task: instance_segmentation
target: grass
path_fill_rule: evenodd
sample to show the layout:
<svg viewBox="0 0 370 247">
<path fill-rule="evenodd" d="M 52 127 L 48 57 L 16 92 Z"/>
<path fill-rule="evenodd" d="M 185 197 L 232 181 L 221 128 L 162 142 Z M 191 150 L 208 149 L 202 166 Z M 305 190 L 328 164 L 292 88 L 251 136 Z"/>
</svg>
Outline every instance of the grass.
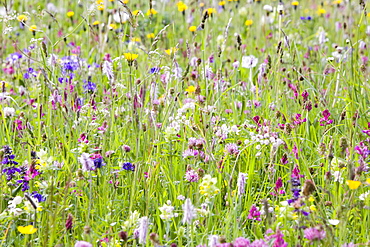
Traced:
<svg viewBox="0 0 370 247">
<path fill-rule="evenodd" d="M 321 4 L 300 1 L 296 8 L 289 2 L 284 3 L 284 10 L 279 14 L 277 1 L 257 1 L 249 3 L 231 1 L 207 3 L 185 1 L 186 12 L 178 12 L 179 2 L 159 1 L 151 3 L 157 14 L 147 15 L 150 1 L 127 1 L 127 7 L 118 1 L 61 1 L 54 3 L 32 1 L 5 1 L 0 10 L 2 33 L 1 42 L 0 145 L 1 170 L 0 181 L 0 246 L 82 246 L 81 240 L 96 246 L 232 246 L 256 246 L 258 240 L 269 246 L 369 246 L 369 175 L 368 171 L 369 141 L 369 70 L 368 65 L 369 23 L 370 17 L 366 10 L 369 2 L 326 1 Z M 29 235 L 17 227 L 31 225 L 38 229 Z M 254 67 L 243 62 L 250 54 L 257 60 Z M 184 207 L 188 198 L 195 209 Z M 198 26 L 195 32 L 188 31 L 189 26 Z M 240 179 L 241 173 L 247 174 L 245 182 Z M 21 14 L 27 16 L 21 21 L 17 20 Z M 251 25 L 245 26 L 246 20 L 253 20 Z M 72 17 L 67 16 L 67 11 L 74 11 Z M 36 31 L 27 30 L 36 24 Z M 133 19 L 128 18 L 130 12 L 134 13 Z"/>
</svg>

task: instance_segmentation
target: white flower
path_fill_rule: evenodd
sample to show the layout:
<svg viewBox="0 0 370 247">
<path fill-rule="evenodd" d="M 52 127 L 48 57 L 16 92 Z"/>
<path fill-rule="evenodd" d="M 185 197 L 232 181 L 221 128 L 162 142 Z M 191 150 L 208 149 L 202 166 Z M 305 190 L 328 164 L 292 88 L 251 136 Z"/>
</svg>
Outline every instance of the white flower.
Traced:
<svg viewBox="0 0 370 247">
<path fill-rule="evenodd" d="M 359 196 L 359 199 L 363 201 L 364 201 L 369 197 L 370 193 L 370 191 L 368 191 L 364 193 Z"/>
<path fill-rule="evenodd" d="M 164 220 L 169 220 L 174 217 L 174 216 L 173 212 L 175 208 L 172 206 L 171 205 L 171 201 L 166 201 L 168 202 L 158 209 L 162 212 L 161 213 L 160 218 Z"/>
<path fill-rule="evenodd" d="M 244 68 L 248 68 L 246 69 L 252 68 L 256 66 L 258 62 L 258 58 L 257 58 L 252 55 L 248 56 L 243 56 L 242 59 L 242 67 Z"/>
<path fill-rule="evenodd" d="M 146 244 L 146 240 L 148 231 L 148 223 L 149 225 L 148 217 L 145 216 L 139 219 L 139 227 L 137 228 L 139 241 L 140 244 Z"/>
<path fill-rule="evenodd" d="M 218 235 L 217 235 L 210 235 L 208 238 L 209 241 L 208 246 L 210 247 L 214 247 L 220 242 L 218 241 L 219 237 Z"/>
<path fill-rule="evenodd" d="M 273 11 L 273 7 L 270 5 L 265 5 L 263 6 L 263 10 L 264 10 L 268 12 L 272 12 Z"/>
<path fill-rule="evenodd" d="M 335 219 L 331 219 L 327 221 L 332 225 L 337 225 L 341 222 L 340 221 Z"/>
<path fill-rule="evenodd" d="M 85 153 L 83 153 L 78 159 L 78 160 L 81 164 L 82 166 L 82 170 L 85 171 L 89 171 L 94 170 L 94 163 L 92 159 L 90 159 L 89 154 Z"/>
<path fill-rule="evenodd" d="M 15 109 L 11 107 L 4 107 L 3 109 L 3 113 L 5 117 L 13 117 L 15 114 Z"/>
<path fill-rule="evenodd" d="M 333 174 L 334 178 L 334 182 L 344 183 L 343 182 L 343 177 L 340 176 L 342 175 L 340 171 L 335 171 Z"/>
</svg>

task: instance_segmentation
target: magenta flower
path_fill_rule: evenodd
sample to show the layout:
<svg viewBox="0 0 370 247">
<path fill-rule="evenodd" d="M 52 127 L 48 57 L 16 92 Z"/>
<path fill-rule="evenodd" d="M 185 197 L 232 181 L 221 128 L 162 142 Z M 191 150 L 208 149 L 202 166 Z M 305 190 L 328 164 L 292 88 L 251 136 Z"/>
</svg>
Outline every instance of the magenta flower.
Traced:
<svg viewBox="0 0 370 247">
<path fill-rule="evenodd" d="M 260 214 L 261 216 L 261 213 L 255 205 L 252 205 L 252 206 L 249 212 L 248 219 L 254 220 L 261 221 Z"/>
<path fill-rule="evenodd" d="M 235 247 L 250 247 L 250 243 L 249 239 L 243 238 L 244 237 L 239 237 L 235 239 L 233 245 Z"/>
</svg>

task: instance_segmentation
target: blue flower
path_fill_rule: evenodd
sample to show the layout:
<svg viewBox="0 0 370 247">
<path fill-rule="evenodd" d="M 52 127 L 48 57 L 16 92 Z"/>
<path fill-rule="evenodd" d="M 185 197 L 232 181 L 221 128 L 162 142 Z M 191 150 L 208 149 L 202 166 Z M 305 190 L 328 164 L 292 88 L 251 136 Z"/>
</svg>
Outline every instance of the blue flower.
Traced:
<svg viewBox="0 0 370 247">
<path fill-rule="evenodd" d="M 87 81 L 85 80 L 84 79 L 84 83 L 83 87 L 86 93 L 87 92 L 91 92 L 89 93 L 95 92 L 96 88 L 96 84 L 90 81 L 85 82 Z"/>
<path fill-rule="evenodd" d="M 150 74 L 158 73 L 159 72 L 161 68 L 156 66 L 156 67 L 151 68 L 150 70 Z"/>
<path fill-rule="evenodd" d="M 100 168 L 106 164 L 104 163 L 102 158 L 100 157 L 98 158 L 96 158 L 93 160 L 95 168 Z"/>
<path fill-rule="evenodd" d="M 135 171 L 135 167 L 132 163 L 128 162 L 124 162 L 126 163 L 123 163 L 122 169 L 129 171 Z"/>
<path fill-rule="evenodd" d="M 31 194 L 31 196 L 37 199 L 39 201 L 37 202 L 42 202 L 46 200 L 46 198 L 42 195 L 37 192 L 38 191 L 33 191 Z"/>
</svg>

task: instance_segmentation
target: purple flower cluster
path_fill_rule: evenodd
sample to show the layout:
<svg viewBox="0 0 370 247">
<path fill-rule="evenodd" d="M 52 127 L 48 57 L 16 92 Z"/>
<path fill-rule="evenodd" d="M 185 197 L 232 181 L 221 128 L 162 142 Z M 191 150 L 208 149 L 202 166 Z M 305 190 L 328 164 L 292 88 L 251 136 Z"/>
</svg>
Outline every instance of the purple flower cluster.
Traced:
<svg viewBox="0 0 370 247">
<path fill-rule="evenodd" d="M 322 114 L 323 118 L 320 118 L 320 126 L 325 126 L 333 123 L 333 121 L 334 120 L 330 119 L 329 118 L 331 114 L 328 109 L 327 109 L 323 111 Z"/>
<path fill-rule="evenodd" d="M 248 219 L 254 220 L 261 221 L 261 217 L 260 219 L 261 213 L 255 205 L 252 205 L 251 209 L 249 211 Z"/>
<path fill-rule="evenodd" d="M 2 157 L 2 163 L 5 168 L 1 171 L 7 175 L 7 180 L 9 181 L 14 177 L 16 173 L 20 173 L 23 171 L 19 168 L 15 166 L 18 165 L 18 162 L 14 161 L 15 157 L 15 155 L 11 153 L 13 152 L 11 148 L 10 147 L 6 145 L 5 147 L 4 145 L 0 151 L 0 156 L 2 152 L 2 154 L 1 159 Z"/>
<path fill-rule="evenodd" d="M 194 170 L 192 169 L 190 169 L 186 171 L 185 178 L 188 182 L 197 182 L 199 179 L 200 178 L 198 173 Z"/>
<path fill-rule="evenodd" d="M 206 155 L 205 154 L 203 150 L 205 145 L 205 140 L 202 138 L 196 139 L 198 138 L 190 137 L 188 141 L 188 149 L 184 151 L 182 155 L 184 159 L 185 158 L 189 158 L 198 157 L 206 162 L 207 161 L 209 157 Z"/>
<path fill-rule="evenodd" d="M 326 237 L 326 233 L 324 229 L 319 229 L 316 227 L 311 227 L 313 228 L 308 228 L 304 230 L 304 237 L 309 240 L 311 241 L 320 240 L 324 239 Z"/>
</svg>

